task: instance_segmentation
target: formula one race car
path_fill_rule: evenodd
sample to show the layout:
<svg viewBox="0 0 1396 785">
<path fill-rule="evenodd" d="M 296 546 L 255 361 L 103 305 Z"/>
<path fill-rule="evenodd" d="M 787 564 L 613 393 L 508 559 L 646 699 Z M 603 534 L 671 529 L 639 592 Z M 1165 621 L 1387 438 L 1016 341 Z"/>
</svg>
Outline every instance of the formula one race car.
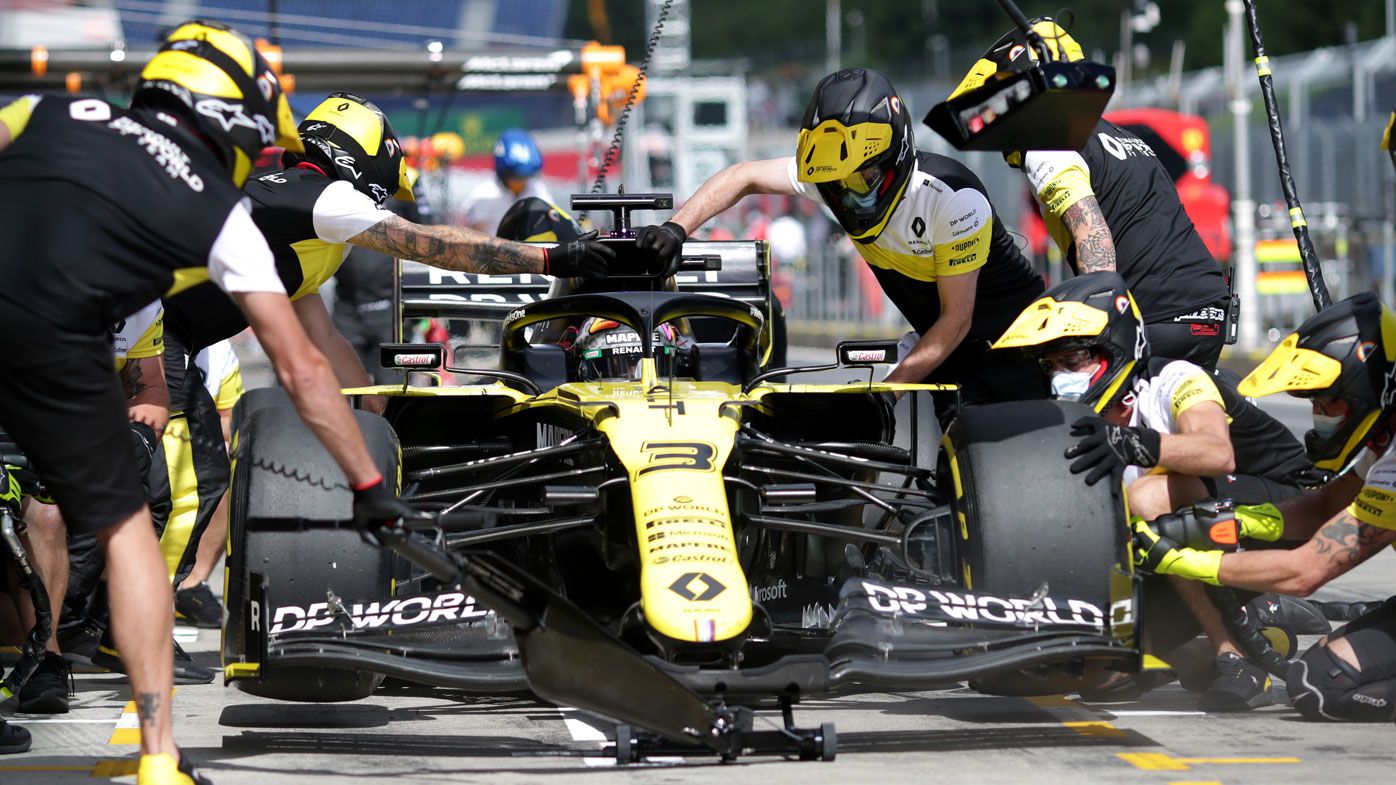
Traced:
<svg viewBox="0 0 1396 785">
<path fill-rule="evenodd" d="M 963 681 L 986 693 L 1028 695 L 1072 691 L 1139 668 L 1137 601 L 1121 488 L 1086 484 L 1068 471 L 1069 423 L 1088 412 L 1075 402 L 1035 401 L 966 408 L 939 434 L 926 415 L 931 391 L 953 395 L 953 388 L 873 382 L 873 365 L 897 360 L 892 342 L 845 342 L 829 365 L 793 369 L 762 366 L 770 345 L 768 255 L 760 242 L 687 242 L 677 287 L 637 252 L 622 209 L 666 207 L 668 198 L 629 195 L 574 202 L 574 209 L 617 208 L 620 229 L 608 239 L 619 259 L 604 282 L 553 282 L 547 295 L 519 303 L 526 277 L 487 283 L 406 263 L 400 269 L 397 304 L 403 317 L 496 320 L 498 366 L 457 369 L 442 345 L 384 345 L 385 365 L 457 383 L 369 387 L 348 394 L 389 396 L 385 417 L 355 412 L 385 477 L 400 477 L 403 498 L 438 515 L 419 529 L 374 532 L 381 548 L 365 543 L 349 524 L 351 495 L 341 474 L 278 389 L 251 390 L 237 409 L 224 646 L 225 679 L 251 694 L 287 700 L 331 701 L 365 698 L 387 677 L 478 692 L 532 690 L 555 703 L 582 708 L 620 722 L 614 753 L 632 761 L 662 739 L 731 756 L 752 750 L 831 758 L 833 730 L 801 731 L 790 726 L 789 704 L 803 695 L 935 687 Z M 786 732 L 751 733 L 748 705 L 773 696 L 785 703 Z M 799 383 L 814 371 L 840 378 L 838 383 Z"/>
</svg>

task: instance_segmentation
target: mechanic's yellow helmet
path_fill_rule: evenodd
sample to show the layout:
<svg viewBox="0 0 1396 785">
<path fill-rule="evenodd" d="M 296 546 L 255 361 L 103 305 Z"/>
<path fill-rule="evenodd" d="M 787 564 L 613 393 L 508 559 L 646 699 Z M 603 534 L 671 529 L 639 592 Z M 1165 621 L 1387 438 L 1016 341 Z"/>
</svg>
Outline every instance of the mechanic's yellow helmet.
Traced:
<svg viewBox="0 0 1396 785">
<path fill-rule="evenodd" d="M 386 115 L 372 102 L 348 92 L 336 92 L 331 94 L 310 113 L 300 125 L 299 132 L 305 147 L 305 158 L 338 179 L 346 181 L 380 205 L 391 196 L 403 201 L 414 201 L 412 185 L 402 147 Z"/>
<path fill-rule="evenodd" d="M 814 184 L 821 197 L 852 240 L 870 243 L 881 233 L 901 199 L 917 163 L 910 114 L 885 75 L 871 69 L 854 68 L 828 75 L 819 82 L 805 113 L 797 140 L 796 165 L 798 181 Z"/>
<path fill-rule="evenodd" d="M 1016 28 L 1003 36 L 981 56 L 949 97 L 954 98 L 965 92 L 980 87 L 995 75 L 1024 71 L 1037 61 L 1039 55 L 1027 44 L 1026 35 Z M 1072 62 L 1085 59 L 1079 44 L 1052 17 L 1039 17 L 1031 21 L 1031 28 L 1040 35 L 1053 58 L 1060 61 Z"/>
<path fill-rule="evenodd" d="M 1335 303 L 1307 320 L 1242 381 L 1238 388 L 1242 395 L 1254 397 L 1283 392 L 1302 398 L 1323 397 L 1344 402 L 1342 414 L 1314 415 L 1314 428 L 1304 435 L 1307 454 L 1318 468 L 1334 471 L 1343 470 L 1362 446 L 1383 433 L 1383 427 L 1396 408 L 1396 314 L 1369 291 Z"/>
<path fill-rule="evenodd" d="M 1096 272 L 1071 278 L 1051 288 L 1021 313 L 991 348 L 997 349 L 1018 348 L 1039 361 L 1050 352 L 1075 349 L 1089 349 L 1103 353 L 1105 360 L 1101 367 L 1090 379 L 1084 390 L 1068 395 L 1059 393 L 1057 397 L 1078 400 L 1091 406 L 1098 413 L 1104 413 L 1132 389 L 1130 382 L 1144 370 L 1148 359 L 1148 346 L 1141 312 L 1121 276 L 1112 272 Z"/>
<path fill-rule="evenodd" d="M 503 215 L 495 233 L 501 238 L 523 242 L 569 242 L 583 235 L 583 230 L 567 212 L 539 197 L 526 197 L 515 202 Z"/>
<path fill-rule="evenodd" d="M 210 141 L 223 158 L 235 184 L 241 186 L 253 168 L 253 162 L 264 147 L 279 146 L 296 153 L 303 149 L 295 128 L 295 122 L 277 75 L 245 36 L 215 21 L 191 21 L 177 27 L 141 71 L 141 82 L 132 99 L 132 108 L 169 109 L 192 120 L 200 133 Z"/>
</svg>

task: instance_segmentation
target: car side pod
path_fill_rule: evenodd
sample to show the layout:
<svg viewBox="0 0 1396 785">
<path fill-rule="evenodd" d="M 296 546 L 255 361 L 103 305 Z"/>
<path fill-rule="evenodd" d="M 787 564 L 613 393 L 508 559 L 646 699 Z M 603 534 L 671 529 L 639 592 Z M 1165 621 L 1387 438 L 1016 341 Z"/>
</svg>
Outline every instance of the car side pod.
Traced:
<svg viewBox="0 0 1396 785">
<path fill-rule="evenodd" d="M 463 557 L 446 551 L 402 528 L 386 527 L 371 533 L 381 543 L 449 585 L 457 585 L 480 599 L 513 627 L 530 687 L 540 698 L 559 705 L 570 706 L 643 730 L 645 740 L 660 737 L 688 749 L 702 746 L 730 761 L 743 753 L 819 755 L 832 760 L 833 726 L 772 735 L 752 733 L 749 713 L 710 702 L 671 676 L 661 671 L 551 588 L 493 553 L 478 553 Z"/>
</svg>

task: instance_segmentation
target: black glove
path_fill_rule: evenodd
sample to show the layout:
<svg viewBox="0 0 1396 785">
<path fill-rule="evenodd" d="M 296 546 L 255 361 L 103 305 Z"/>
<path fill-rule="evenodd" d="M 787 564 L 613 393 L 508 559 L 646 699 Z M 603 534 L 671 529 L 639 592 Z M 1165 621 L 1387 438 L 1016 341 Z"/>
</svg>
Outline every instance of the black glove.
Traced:
<svg viewBox="0 0 1396 785">
<path fill-rule="evenodd" d="M 1089 471 L 1085 479 L 1086 485 L 1093 485 L 1107 475 L 1119 476 L 1126 466 L 1151 467 L 1157 465 L 1160 448 L 1160 433 L 1150 429 L 1110 425 L 1098 416 L 1087 416 L 1072 423 L 1072 435 L 1084 437 L 1078 443 L 1065 451 L 1065 458 L 1079 458 L 1069 466 L 1073 475 Z"/>
<path fill-rule="evenodd" d="M 596 240 L 598 232 L 593 230 L 559 247 L 545 249 L 544 273 L 552 276 L 569 278 L 580 277 L 591 279 L 601 279 L 606 276 L 609 266 L 616 258 L 615 251 Z"/>
<path fill-rule="evenodd" d="M 658 226 L 651 225 L 642 227 L 636 233 L 636 244 L 639 249 L 661 262 L 663 273 L 662 277 L 666 279 L 677 273 L 681 264 L 682 249 L 687 237 L 686 229 L 671 220 Z"/>
<path fill-rule="evenodd" d="M 353 492 L 353 523 L 365 541 L 372 545 L 381 546 L 382 542 L 377 533 L 381 530 L 401 527 L 403 520 L 427 520 L 432 517 L 430 513 L 413 508 L 402 501 L 392 492 L 381 478 L 371 486 Z"/>
</svg>

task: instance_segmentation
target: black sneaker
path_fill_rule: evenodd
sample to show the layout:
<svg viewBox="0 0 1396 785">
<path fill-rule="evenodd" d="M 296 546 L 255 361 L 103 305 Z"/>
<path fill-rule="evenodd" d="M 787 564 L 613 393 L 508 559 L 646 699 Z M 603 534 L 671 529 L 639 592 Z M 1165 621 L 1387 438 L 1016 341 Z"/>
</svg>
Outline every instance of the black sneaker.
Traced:
<svg viewBox="0 0 1396 785">
<path fill-rule="evenodd" d="M 70 685 L 72 681 L 71 666 L 63 657 L 52 652 L 45 652 L 43 660 L 25 683 L 16 696 L 18 701 L 17 710 L 22 713 L 41 714 L 60 714 L 69 712 Z"/>
<path fill-rule="evenodd" d="M 21 727 L 8 724 L 4 719 L 0 719 L 0 755 L 22 753 L 29 750 L 32 742 L 29 732 Z"/>
<path fill-rule="evenodd" d="M 183 685 L 192 684 L 205 684 L 213 682 L 216 675 L 215 670 L 199 665 L 175 640 L 174 644 L 174 683 Z"/>
<path fill-rule="evenodd" d="M 221 629 L 223 621 L 223 608 L 221 603 L 211 590 L 206 582 L 201 582 L 192 588 L 175 591 L 175 602 L 176 620 L 198 628 L 209 629 Z"/>
<path fill-rule="evenodd" d="M 71 663 L 83 665 L 90 665 L 103 639 L 103 629 L 99 626 L 91 624 L 82 624 L 77 626 L 67 627 L 61 627 L 58 632 L 58 643 L 65 659 Z"/>
<path fill-rule="evenodd" d="M 1262 668 L 1249 662 L 1237 654 L 1228 652 L 1217 657 L 1215 665 L 1217 675 L 1204 692 L 1199 702 L 1199 709 L 1210 712 L 1236 712 L 1245 711 L 1273 704 L 1275 700 L 1269 676 Z"/>
<path fill-rule="evenodd" d="M 186 685 L 211 683 L 217 674 L 211 669 L 197 664 L 188 653 L 187 654 L 176 640 L 173 644 L 174 650 L 173 677 L 175 685 Z M 119 654 L 108 638 L 104 638 L 91 660 L 93 664 L 114 672 L 127 673 Z"/>
</svg>

